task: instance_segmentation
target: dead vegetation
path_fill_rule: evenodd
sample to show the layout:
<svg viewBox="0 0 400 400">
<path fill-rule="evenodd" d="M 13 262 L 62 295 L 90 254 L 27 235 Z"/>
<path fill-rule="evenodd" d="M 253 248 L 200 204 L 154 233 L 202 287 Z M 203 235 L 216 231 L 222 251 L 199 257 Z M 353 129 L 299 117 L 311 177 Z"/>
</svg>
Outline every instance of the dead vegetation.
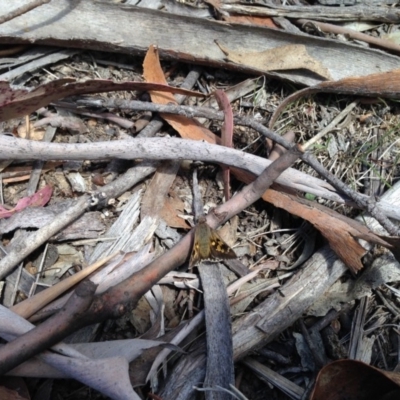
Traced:
<svg viewBox="0 0 400 400">
<path fill-rule="evenodd" d="M 137 5 L 104 2 L 38 1 L 28 6 L 21 0 L 3 7 L 0 29 L 0 69 L 0 156 L 1 202 L 0 209 L 1 259 L 0 398 L 225 399 L 393 399 L 399 396 L 399 220 L 398 193 L 400 60 L 397 39 L 399 9 L 396 4 L 333 5 L 320 2 L 207 3 L 143 2 Z"/>
</svg>

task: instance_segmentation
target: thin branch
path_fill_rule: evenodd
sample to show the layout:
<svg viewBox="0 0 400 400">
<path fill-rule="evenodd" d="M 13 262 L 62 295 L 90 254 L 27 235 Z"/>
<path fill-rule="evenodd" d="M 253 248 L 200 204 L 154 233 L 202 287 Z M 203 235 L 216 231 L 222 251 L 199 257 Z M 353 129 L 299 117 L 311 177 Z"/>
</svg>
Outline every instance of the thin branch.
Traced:
<svg viewBox="0 0 400 400">
<path fill-rule="evenodd" d="M 350 199 L 354 201 L 359 208 L 368 211 L 391 235 L 400 236 L 400 230 L 386 216 L 382 206 L 373 199 L 367 196 L 361 194 L 353 190 L 324 168 L 311 153 L 304 153 L 301 158 L 340 192 L 344 193 Z M 159 107 L 160 112 L 167 113 L 171 112 L 186 116 L 190 118 L 197 117 L 201 117 L 210 118 L 223 121 L 224 117 L 223 112 L 217 112 L 213 110 L 196 107 L 176 106 L 161 106 L 153 104 L 152 108 L 155 109 Z M 234 122 L 238 125 L 246 126 L 250 127 L 287 149 L 291 149 L 294 145 L 252 118 L 246 117 L 235 117 Z M 120 106 L 123 108 L 133 105 L 140 107 L 141 110 L 148 109 L 143 103 L 138 102 L 114 101 L 114 107 Z M 86 100 L 84 104 L 111 105 L 111 102 L 102 101 L 88 102 Z M 392 217 L 393 209 L 389 216 Z"/>
<path fill-rule="evenodd" d="M 369 212 L 392 236 L 400 236 L 400 229 L 394 224 L 385 215 L 379 204 L 375 200 L 368 196 L 363 195 L 353 190 L 324 168 L 312 154 L 306 151 L 300 158 L 309 165 L 339 191 L 345 194 L 356 203 L 358 207 Z M 287 149 L 291 149 L 294 145 L 290 143 L 261 124 L 249 118 L 240 118 L 241 122 L 247 120 L 250 126 L 267 137 L 270 138 Z"/>
<path fill-rule="evenodd" d="M 0 134 L 0 160 L 4 159 L 25 160 L 29 159 L 50 160 L 95 160 L 108 158 L 135 159 L 155 159 L 159 160 L 174 159 L 189 159 L 224 164 L 246 170 L 257 176 L 271 162 L 262 158 L 236 150 L 199 141 L 185 140 L 173 138 L 150 138 L 80 144 L 44 143 L 15 138 Z M 386 215 L 396 219 L 400 219 L 400 210 L 381 200 L 378 204 L 367 196 L 355 192 L 330 173 L 309 153 L 305 153 L 300 157 L 332 184 L 331 186 L 317 178 L 305 174 L 293 169 L 286 170 L 277 180 L 279 184 L 334 201 L 367 210 L 394 236 L 396 231 L 388 228 Z M 252 128 L 275 141 L 283 147 L 290 150 L 294 145 L 251 118 L 235 118 L 235 122 Z M 344 192 L 347 196 L 342 195 L 339 193 Z M 335 188 L 340 191 L 335 193 Z"/>
<path fill-rule="evenodd" d="M 35 0 L 30 3 L 18 8 L 15 10 L 1 17 L 0 18 L 0 24 L 4 23 L 30 11 L 33 9 L 50 2 L 50 0 Z"/>
<path fill-rule="evenodd" d="M 307 19 L 298 19 L 296 22 L 304 27 L 305 25 L 309 25 L 313 26 L 316 30 L 320 30 L 324 32 L 345 35 L 350 38 L 365 42 L 373 45 L 393 52 L 400 53 L 400 46 L 397 44 L 388 40 L 378 38 L 347 28 L 329 23 L 325 23 L 311 20 Z"/>
<path fill-rule="evenodd" d="M 83 313 L 77 309 L 75 302 L 68 302 L 62 310 L 37 327 L 0 348 L 0 376 L 27 359 L 58 342 L 71 333 L 82 327 L 111 318 L 117 318 L 123 315 L 129 310 L 135 307 L 142 295 L 146 292 L 164 276 L 177 266 L 182 264 L 187 260 L 192 241 L 193 229 L 176 245 L 170 250 L 130 277 L 102 294 L 94 297 L 89 310 Z M 238 213 L 258 199 L 272 183 L 277 176 L 297 159 L 300 154 L 296 146 L 266 168 L 258 178 L 229 201 L 216 208 L 214 213 L 207 218 L 210 226 L 215 227 Z M 20 351 L 22 346 L 25 351 Z"/>
</svg>

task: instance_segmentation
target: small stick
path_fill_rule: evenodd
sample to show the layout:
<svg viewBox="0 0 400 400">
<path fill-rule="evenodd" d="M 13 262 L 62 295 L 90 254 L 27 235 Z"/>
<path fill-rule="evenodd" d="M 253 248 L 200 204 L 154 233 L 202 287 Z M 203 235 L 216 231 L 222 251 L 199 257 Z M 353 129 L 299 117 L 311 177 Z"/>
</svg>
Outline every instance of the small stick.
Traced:
<svg viewBox="0 0 400 400">
<path fill-rule="evenodd" d="M 17 17 L 23 14 L 28 12 L 33 9 L 42 5 L 50 2 L 50 0 L 35 0 L 30 3 L 20 7 L 13 11 L 1 17 L 0 18 L 0 24 L 1 24 Z"/>
</svg>

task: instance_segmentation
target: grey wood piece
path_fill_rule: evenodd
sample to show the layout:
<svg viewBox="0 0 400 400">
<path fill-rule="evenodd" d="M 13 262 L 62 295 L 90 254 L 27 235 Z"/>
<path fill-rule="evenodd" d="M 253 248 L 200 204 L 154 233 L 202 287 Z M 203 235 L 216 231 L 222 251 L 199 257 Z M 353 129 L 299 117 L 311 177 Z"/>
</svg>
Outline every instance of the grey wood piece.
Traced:
<svg viewBox="0 0 400 400">
<path fill-rule="evenodd" d="M 171 59 L 232 69 L 252 73 L 263 73 L 306 85 L 314 85 L 322 80 L 309 71 L 303 70 L 294 70 L 275 73 L 267 71 L 267 67 L 259 69 L 227 62 L 225 55 L 217 45 L 216 41 L 233 51 L 250 51 L 259 52 L 291 44 L 304 44 L 309 55 L 329 69 L 330 74 L 334 80 L 345 78 L 351 76 L 361 76 L 400 68 L 400 58 L 382 52 L 328 39 L 290 33 L 273 29 L 212 21 L 200 18 L 186 17 L 165 12 L 98 2 L 90 2 L 61 0 L 46 4 L 19 17 L 0 25 L 0 43 L 28 43 L 35 42 L 41 44 L 90 49 L 143 55 L 151 44 L 156 44 L 159 49 L 161 57 Z M 16 0 L 12 2 L 7 2 L 2 6 L 4 14 L 22 4 L 25 0 Z M 386 16 L 392 20 L 400 20 L 398 9 L 392 9 Z"/>
</svg>

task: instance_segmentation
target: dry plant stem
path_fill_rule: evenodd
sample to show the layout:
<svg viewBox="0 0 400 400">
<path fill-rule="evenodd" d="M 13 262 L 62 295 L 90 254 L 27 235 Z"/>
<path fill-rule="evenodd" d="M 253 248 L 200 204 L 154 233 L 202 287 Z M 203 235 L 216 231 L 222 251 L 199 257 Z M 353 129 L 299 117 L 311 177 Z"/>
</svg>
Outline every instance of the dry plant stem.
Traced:
<svg viewBox="0 0 400 400">
<path fill-rule="evenodd" d="M 199 217 L 203 215 L 204 215 L 204 206 L 202 200 L 200 189 L 198 184 L 197 169 L 196 167 L 193 172 L 192 182 L 193 192 L 193 212 L 195 220 L 196 221 L 198 221 Z"/>
<path fill-rule="evenodd" d="M 29 152 L 31 159 L 66 159 L 65 151 L 69 148 L 68 159 L 96 159 L 93 153 L 96 149 L 98 153 L 104 145 L 100 143 L 80 145 L 45 144 L 41 143 L 29 142 L 29 151 L 20 149 L 19 146 L 25 142 L 21 139 L 16 139 L 5 136 L 0 136 L 0 159 L 27 159 L 26 153 Z M 358 207 L 367 211 L 392 235 L 397 236 L 400 234 L 400 230 L 385 216 L 383 211 L 379 205 L 371 198 L 354 191 L 330 173 L 310 154 L 305 153 L 300 157 L 313 168 L 339 191 L 345 194 L 356 203 Z M 250 127 L 279 144 L 286 149 L 290 149 L 293 145 L 266 127 L 250 118 L 246 117 L 237 117 L 233 120 L 236 124 Z M 107 143 L 107 152 L 103 153 L 103 157 L 112 156 L 129 159 L 135 158 L 133 149 L 121 148 L 122 141 L 114 143 Z M 162 107 L 174 107 L 174 114 L 179 107 L 185 111 L 185 107 L 179 106 L 156 106 L 163 112 L 173 112 Z M 190 155 L 176 154 L 176 148 L 174 158 L 201 159 L 194 155 Z M 233 165 L 223 160 L 216 160 L 212 158 L 202 158 L 203 161 L 219 161 L 228 165 Z M 58 154 L 52 154 L 51 149 L 58 149 Z M 146 153 L 144 148 L 138 146 L 140 152 Z M 223 120 L 223 113 L 218 116 L 218 120 Z M 168 157 L 159 155 L 159 159 L 168 159 Z M 90 150 L 86 149 L 82 151 L 85 146 L 89 146 Z M 131 155 L 127 156 L 128 150 L 131 150 Z M 102 157 L 97 153 L 97 159 Z M 146 157 L 142 154 L 136 157 Z M 241 159 L 245 156 L 242 152 Z M 252 169 L 244 167 L 244 169 L 250 170 Z M 93 157 L 88 157 L 89 153 Z M 393 213 L 389 215 L 393 218 Z M 216 114 L 213 110 L 212 114 Z M 72 149 L 76 150 L 71 152 Z"/>
<path fill-rule="evenodd" d="M 136 306 L 139 299 L 155 284 L 163 277 L 177 266 L 182 264 L 187 260 L 194 232 L 193 230 L 169 251 L 129 278 L 98 296 L 95 296 L 90 309 L 83 314 L 77 314 L 77 309 L 71 306 L 72 302 L 67 303 L 61 312 L 51 317 L 43 324 L 21 336 L 18 342 L 19 346 L 30 347 L 24 352 L 19 352 L 18 347 L 13 340 L 0 349 L 0 375 L 15 367 L 26 360 L 26 354 L 30 357 L 55 344 L 72 332 L 82 327 L 111 318 L 118 318 Z M 207 221 L 211 227 L 215 227 L 250 205 L 261 196 L 268 188 L 272 181 L 268 176 L 276 177 L 282 170 L 285 164 L 287 169 L 295 160 L 299 154 L 296 146 L 295 149 L 286 153 L 268 167 L 264 171 L 256 181 L 249 185 L 251 190 L 245 189 L 229 201 L 216 208 L 214 213 L 208 217 Z M 8 357 L 11 353 L 15 355 L 11 361 Z M 66 325 L 63 321 L 64 318 L 70 322 Z M 49 330 L 47 326 L 51 326 L 54 328 Z M 10 354 L 9 345 L 13 349 Z M 222 220 L 217 216 L 223 216 Z M 231 205 L 236 204 L 236 208 Z"/>
<path fill-rule="evenodd" d="M 236 150 L 197 141 L 185 140 L 173 138 L 158 138 L 132 139 L 128 141 L 119 141 L 82 144 L 74 144 L 44 143 L 12 138 L 2 135 L 0 139 L 0 159 L 58 159 L 80 160 L 85 159 L 103 159 L 107 157 L 126 159 L 143 158 L 156 160 L 177 159 L 188 159 L 219 163 L 234 166 L 250 172 L 258 176 L 270 162 L 262 158 Z M 310 177 L 296 170 L 290 169 L 279 178 L 278 183 L 301 191 L 310 193 L 342 203 L 344 199 L 335 193 L 333 187 L 325 184 L 317 178 Z M 400 220 L 400 213 L 396 214 L 396 209 L 390 209 L 389 215 L 397 215 Z"/>
<path fill-rule="evenodd" d="M 50 0 L 35 0 L 25 5 L 1 17 L 0 18 L 0 24 L 15 18 L 23 14 L 28 12 L 33 9 L 37 7 L 50 2 Z"/>
<path fill-rule="evenodd" d="M 134 100 L 110 99 L 81 99 L 77 101 L 78 106 L 102 108 L 121 109 L 140 111 L 146 111 L 178 115 L 190 118 L 195 117 L 213 119 L 223 121 L 224 119 L 224 113 L 216 110 L 212 108 L 191 106 L 171 104 L 165 105 Z"/>
<path fill-rule="evenodd" d="M 357 205 L 357 206 L 371 214 L 371 216 L 377 220 L 386 230 L 390 234 L 394 236 L 399 236 L 400 232 L 399 228 L 387 218 L 377 202 L 373 198 L 365 196 L 354 191 L 342 182 L 335 176 L 326 170 L 311 153 L 306 153 L 300 158 L 317 171 L 322 176 L 337 189 L 340 190 L 352 199 Z"/>
<path fill-rule="evenodd" d="M 91 159 L 100 159 L 108 157 L 114 157 L 126 159 L 142 158 L 163 159 L 190 159 L 221 163 L 234 166 L 259 174 L 254 168 L 256 160 L 261 161 L 259 157 L 253 156 L 236 150 L 197 141 L 158 138 L 140 139 L 134 141 L 118 141 L 114 142 L 82 144 L 68 144 L 35 142 L 1 135 L 0 140 L 0 159 L 45 159 L 68 159 L 72 160 Z M 300 158 L 306 162 L 337 189 L 347 195 L 348 199 L 352 199 L 358 207 L 367 211 L 393 236 L 398 236 L 399 230 L 385 215 L 385 210 L 382 206 L 369 197 L 355 192 L 330 173 L 309 153 L 304 153 Z M 261 124 L 250 118 L 237 118 L 234 122 L 251 127 L 288 149 L 294 146 Z M 338 196 L 331 192 L 325 194 L 313 192 L 312 188 L 307 189 L 304 181 L 304 186 L 301 190 L 329 198 L 335 201 L 343 202 L 346 198 Z M 386 214 L 398 219 L 398 209 L 390 208 Z M 277 182 L 292 187 L 292 183 Z M 131 146 L 135 142 L 135 147 Z M 295 173 L 292 169 L 291 173 Z"/>
<path fill-rule="evenodd" d="M 194 66 L 193 66 L 191 70 L 186 77 L 180 88 L 185 89 L 191 90 L 194 86 L 199 78 L 201 74 L 202 70 L 200 67 Z M 187 97 L 188 96 L 176 94 L 178 95 L 175 95 L 176 101 L 180 104 L 187 98 Z"/>
<path fill-rule="evenodd" d="M 376 38 L 372 36 L 350 29 L 336 25 L 305 19 L 298 19 L 297 23 L 303 26 L 306 25 L 311 25 L 325 32 L 345 35 L 351 38 L 369 43 L 384 49 L 400 53 L 400 46 L 387 40 L 383 39 Z"/>
<path fill-rule="evenodd" d="M 400 230 L 386 217 L 383 211 L 377 203 L 371 198 L 354 191 L 329 172 L 319 163 L 315 157 L 308 153 L 304 153 L 300 158 L 310 165 L 314 169 L 340 192 L 342 192 L 355 202 L 358 207 L 367 211 L 392 235 L 397 236 L 400 234 Z M 152 105 L 156 108 L 158 108 L 160 112 L 167 113 L 171 112 L 186 116 L 190 118 L 195 117 L 199 117 L 210 118 L 222 121 L 224 117 L 223 113 L 208 109 L 203 109 L 196 107 L 172 106 L 166 106 Z M 290 149 L 293 145 L 277 134 L 251 118 L 245 117 L 234 117 L 234 124 L 250 127 L 287 149 Z M 118 104 L 127 106 L 128 102 L 118 102 Z M 150 109 L 142 104 L 141 109 Z M 97 103 L 102 105 L 107 103 L 102 101 Z M 113 102 L 115 107 L 117 102 Z"/>
<path fill-rule="evenodd" d="M 220 109 L 224 112 L 224 121 L 221 128 L 221 145 L 228 147 L 233 147 L 233 131 L 234 127 L 233 122 L 233 115 L 232 108 L 226 93 L 221 90 L 216 90 L 214 94 L 216 100 Z M 222 166 L 223 173 L 224 191 L 225 201 L 230 200 L 230 171 L 228 167 Z"/>
<path fill-rule="evenodd" d="M 291 166 L 301 156 L 302 152 L 300 148 L 295 145 L 276 160 L 270 164 L 259 177 L 257 177 L 255 181 L 244 187 L 239 196 L 233 197 L 231 202 L 229 202 L 229 209 L 236 210 L 235 215 L 238 209 L 241 211 L 248 207 L 248 205 L 252 204 L 259 199 L 278 177 L 285 170 Z"/>
<path fill-rule="evenodd" d="M 74 328 L 74 320 L 84 318 L 84 315 L 92 303 L 93 297 L 96 287 L 91 281 L 87 280 L 79 285 L 65 306 L 56 316 L 56 318 L 47 320 L 41 324 L 42 330 L 33 329 L 24 335 L 18 337 L 2 348 L 0 368 L 0 375 L 3 375 L 21 362 L 15 363 L 16 360 L 26 360 L 43 351 L 48 348 L 48 335 L 54 339 L 53 344 L 55 344 L 64 338 L 66 332 L 72 333 Z M 27 334 L 32 342 L 26 341 Z M 44 330 L 47 335 L 42 335 Z M 70 310 L 76 310 L 71 313 Z"/>
<path fill-rule="evenodd" d="M 111 260 L 119 254 L 121 253 L 118 252 L 104 258 L 88 267 L 65 279 L 64 279 L 48 289 L 38 293 L 34 296 L 27 299 L 17 304 L 9 309 L 24 318 L 28 318 L 56 298 L 81 281 L 100 267 Z"/>
<path fill-rule="evenodd" d="M 250 357 L 245 358 L 242 363 L 252 370 L 258 375 L 268 382 L 272 383 L 274 386 L 278 386 L 285 394 L 292 399 L 300 400 L 303 393 L 304 393 L 304 389 L 290 381 L 286 378 Z"/>
<path fill-rule="evenodd" d="M 36 161 L 32 166 L 32 170 L 27 189 L 27 195 L 29 196 L 34 194 L 38 186 L 40 178 L 42 173 L 42 169 L 44 165 L 44 161 Z M 43 139 L 43 141 L 47 142 L 51 142 L 52 141 L 54 136 L 57 129 L 49 125 L 46 129 L 45 135 Z"/>
<path fill-rule="evenodd" d="M 286 151 L 282 146 L 278 144 L 273 144 L 275 145 L 268 148 L 272 148 L 268 158 L 271 161 L 273 161 L 280 157 L 280 156 L 286 152 Z M 282 137 L 290 143 L 294 143 L 295 139 L 295 133 L 292 131 L 287 131 Z M 268 142 L 271 142 L 268 138 L 267 140 Z M 303 144 L 303 148 L 305 151 L 305 148 Z M 268 144 L 270 147 L 269 143 Z"/>
<path fill-rule="evenodd" d="M 308 164 L 334 187 L 345 194 L 356 203 L 358 207 L 369 212 L 392 236 L 400 236 L 400 229 L 386 217 L 375 200 L 371 198 L 356 192 L 339 180 L 339 179 L 324 168 L 311 153 L 307 152 L 301 155 L 301 159 Z M 294 145 L 289 143 L 281 137 L 262 125 L 253 120 L 250 120 L 248 125 L 259 132 L 275 141 L 286 149 L 290 149 Z M 240 118 L 241 120 L 245 120 L 245 118 Z"/>
<path fill-rule="evenodd" d="M 275 17 L 286 17 L 291 19 L 300 18 L 307 18 L 331 21 L 339 21 L 343 22 L 350 21 L 377 21 L 391 23 L 398 20 L 398 15 L 394 15 L 385 7 L 369 5 L 366 8 L 364 4 L 357 4 L 350 7 L 332 7 L 314 4 L 311 6 L 307 6 L 300 3 L 299 5 L 278 5 L 274 2 L 270 1 L 259 2 L 263 7 L 235 4 L 222 4 L 219 10 L 228 12 L 231 14 L 236 14 L 253 15 Z M 392 11 L 397 13 L 397 8 Z"/>
</svg>

